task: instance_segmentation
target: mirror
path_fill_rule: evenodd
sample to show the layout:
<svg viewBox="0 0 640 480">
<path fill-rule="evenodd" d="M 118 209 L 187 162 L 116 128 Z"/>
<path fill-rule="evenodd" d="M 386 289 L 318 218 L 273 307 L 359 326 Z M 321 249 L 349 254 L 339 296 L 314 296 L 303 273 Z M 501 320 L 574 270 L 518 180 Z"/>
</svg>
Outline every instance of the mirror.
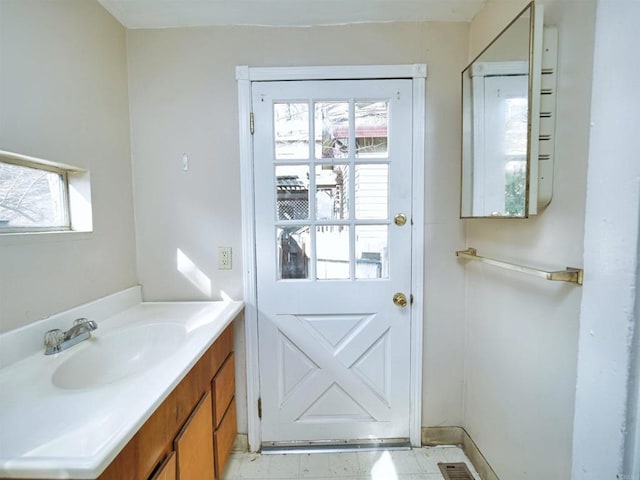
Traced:
<svg viewBox="0 0 640 480">
<path fill-rule="evenodd" d="M 537 171 L 532 171 L 532 77 L 529 73 L 533 71 L 534 4 L 532 1 L 462 73 L 462 165 L 461 218 L 478 217 L 525 218 L 534 213 L 536 201 L 530 202 L 530 184 L 537 181 Z"/>
</svg>

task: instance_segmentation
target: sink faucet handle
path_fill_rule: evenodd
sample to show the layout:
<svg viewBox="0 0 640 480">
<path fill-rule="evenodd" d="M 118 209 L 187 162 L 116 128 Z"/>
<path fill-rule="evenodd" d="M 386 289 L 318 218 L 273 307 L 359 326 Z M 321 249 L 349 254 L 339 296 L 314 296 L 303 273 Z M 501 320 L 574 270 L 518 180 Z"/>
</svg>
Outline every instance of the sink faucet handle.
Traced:
<svg viewBox="0 0 640 480">
<path fill-rule="evenodd" d="M 59 329 L 54 329 L 45 333 L 44 344 L 47 347 L 55 347 L 61 344 L 64 340 L 64 333 Z"/>
<path fill-rule="evenodd" d="M 83 318 L 78 318 L 74 320 L 73 324 L 74 326 L 77 325 L 81 324 L 86 323 L 89 321 L 87 318 L 81 317 Z"/>
</svg>

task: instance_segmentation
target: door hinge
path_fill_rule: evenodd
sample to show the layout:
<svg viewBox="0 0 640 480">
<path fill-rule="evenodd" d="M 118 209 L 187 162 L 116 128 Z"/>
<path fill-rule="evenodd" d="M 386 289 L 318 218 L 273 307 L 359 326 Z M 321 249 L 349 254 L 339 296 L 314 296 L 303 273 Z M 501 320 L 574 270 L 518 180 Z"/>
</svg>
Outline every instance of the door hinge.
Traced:
<svg viewBox="0 0 640 480">
<path fill-rule="evenodd" d="M 254 113 L 250 112 L 249 122 L 250 124 L 250 132 L 253 136 L 255 129 Z"/>
<path fill-rule="evenodd" d="M 257 406 L 258 410 L 258 415 L 259 419 L 262 419 L 262 402 L 261 398 L 258 398 Z"/>
</svg>

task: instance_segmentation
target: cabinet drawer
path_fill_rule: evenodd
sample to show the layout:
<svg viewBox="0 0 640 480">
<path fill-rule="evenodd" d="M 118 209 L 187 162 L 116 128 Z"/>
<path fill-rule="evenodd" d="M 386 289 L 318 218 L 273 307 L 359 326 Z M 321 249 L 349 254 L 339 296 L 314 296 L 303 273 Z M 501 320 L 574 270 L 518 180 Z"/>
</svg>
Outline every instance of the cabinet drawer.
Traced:
<svg viewBox="0 0 640 480">
<path fill-rule="evenodd" d="M 208 376 L 206 379 L 207 384 L 206 389 L 210 389 L 212 385 L 212 380 L 221 370 L 224 364 L 233 350 L 233 324 L 230 324 L 218 338 L 210 350 L 210 355 L 206 356 L 203 358 L 207 363 L 209 370 Z M 214 396 L 212 400 L 214 402 L 215 394 L 212 390 Z"/>
<path fill-rule="evenodd" d="M 228 409 L 221 422 L 219 428 L 215 431 L 214 435 L 216 475 L 216 479 L 221 479 L 222 474 L 236 438 L 237 434 L 236 405 L 235 398 L 233 398 L 231 404 Z"/>
<path fill-rule="evenodd" d="M 212 381 L 212 390 L 214 398 L 213 413 L 213 426 L 214 430 L 219 426 L 230 403 L 235 394 L 235 358 L 233 353 L 231 353 Z"/>
</svg>

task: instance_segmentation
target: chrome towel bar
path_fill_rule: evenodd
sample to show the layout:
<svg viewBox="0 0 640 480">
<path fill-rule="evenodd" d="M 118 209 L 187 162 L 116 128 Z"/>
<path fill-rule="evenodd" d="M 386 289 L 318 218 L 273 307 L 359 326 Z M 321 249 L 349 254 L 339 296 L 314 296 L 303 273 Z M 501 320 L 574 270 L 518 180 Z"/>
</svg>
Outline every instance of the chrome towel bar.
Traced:
<svg viewBox="0 0 640 480">
<path fill-rule="evenodd" d="M 468 248 L 465 250 L 456 251 L 456 256 L 493 265 L 498 267 L 516 271 L 527 274 L 554 281 L 561 281 L 583 285 L 583 269 L 568 267 L 564 270 L 550 272 L 506 262 L 488 258 L 477 255 L 477 250 L 474 248 Z"/>
</svg>

